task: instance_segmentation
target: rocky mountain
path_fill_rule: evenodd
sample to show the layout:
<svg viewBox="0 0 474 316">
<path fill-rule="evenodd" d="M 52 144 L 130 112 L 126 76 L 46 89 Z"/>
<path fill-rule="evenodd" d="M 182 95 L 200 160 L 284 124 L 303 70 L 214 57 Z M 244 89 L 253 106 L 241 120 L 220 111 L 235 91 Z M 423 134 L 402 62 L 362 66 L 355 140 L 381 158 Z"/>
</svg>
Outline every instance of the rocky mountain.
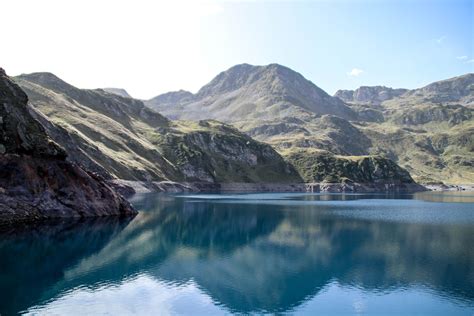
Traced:
<svg viewBox="0 0 474 316">
<path fill-rule="evenodd" d="M 346 102 L 356 104 L 382 105 L 385 101 L 394 100 L 385 103 L 385 107 L 393 105 L 402 106 L 410 106 L 422 104 L 426 104 L 461 105 L 469 107 L 474 106 L 474 73 L 470 73 L 463 75 L 432 83 L 424 87 L 412 90 L 406 89 L 395 89 L 383 86 L 362 86 L 355 90 L 338 90 L 335 94 L 335 96 Z"/>
<path fill-rule="evenodd" d="M 103 88 L 104 91 L 124 97 L 128 98 L 132 98 L 130 94 L 124 89 L 120 88 Z"/>
<path fill-rule="evenodd" d="M 178 102 L 174 104 L 167 102 L 157 102 L 157 100 L 180 96 L 175 93 L 161 95 L 144 103 L 171 119 L 215 119 L 226 122 L 232 122 L 250 120 L 261 120 L 278 119 L 286 117 L 311 117 L 317 115 L 330 114 L 353 120 L 358 114 L 339 99 L 331 96 L 298 73 L 286 67 L 276 64 L 272 64 L 265 66 L 255 66 L 247 64 L 241 64 L 230 68 L 216 76 L 213 80 L 203 87 L 194 96 L 187 93 L 185 98 L 178 98 Z"/>
<path fill-rule="evenodd" d="M 110 179 L 117 179 L 148 181 L 202 182 L 207 183 L 236 182 L 301 182 L 299 175 L 271 146 L 256 141 L 228 125 L 211 120 L 192 122 L 171 121 L 145 106 L 141 101 L 112 94 L 100 89 L 94 90 L 79 89 L 48 73 L 35 73 L 20 76 L 15 79 L 29 96 L 32 114 L 40 120 L 54 140 L 65 147 L 70 154 L 69 159 L 97 172 Z"/>
<path fill-rule="evenodd" d="M 361 124 L 360 130 L 371 139 L 373 145 L 369 153 L 383 154 L 399 163 L 412 173 L 419 181 L 426 182 L 469 183 L 474 182 L 474 148 L 473 144 L 474 110 L 472 106 L 472 101 L 474 97 L 474 73 L 461 76 L 433 83 L 421 88 L 407 91 L 399 96 L 395 96 L 378 104 L 377 109 L 384 118 L 385 122 Z M 363 107 L 367 105 L 354 102 L 350 106 Z"/>
<path fill-rule="evenodd" d="M 407 106 L 420 103 L 425 104 L 429 103 L 434 104 L 454 104 L 466 106 L 472 108 L 474 105 L 474 73 L 469 73 L 464 75 L 432 83 L 422 88 L 411 90 L 400 97 L 396 102 L 400 105 Z"/>
<path fill-rule="evenodd" d="M 397 89 L 380 86 L 359 88 L 355 90 L 339 90 L 333 98 L 299 74 L 281 65 L 255 66 L 245 64 L 235 66 L 220 74 L 193 96 L 185 100 L 177 98 L 177 103 L 170 102 L 155 106 L 149 101 L 144 102 L 171 118 L 185 117 L 190 119 L 215 118 L 229 122 L 243 132 L 258 140 L 269 144 L 281 152 L 311 148 L 328 151 L 337 155 L 371 155 L 382 156 L 393 161 L 408 170 L 418 182 L 474 183 L 474 151 L 472 143 L 474 123 L 473 115 L 474 83 L 474 74 L 468 74 L 437 82 L 415 90 Z"/>
<path fill-rule="evenodd" d="M 30 97 L 31 114 L 45 126 L 49 135 L 70 153 L 69 160 L 77 162 L 109 179 L 137 180 L 151 182 L 173 181 L 183 183 L 292 183 L 308 181 L 305 171 L 291 159 L 291 153 L 324 151 L 332 154 L 338 162 L 333 165 L 340 169 L 340 157 L 367 156 L 387 159 L 407 170 L 415 180 L 423 182 L 474 183 L 474 165 L 472 137 L 474 126 L 473 109 L 470 105 L 473 76 L 469 74 L 429 85 L 415 90 L 393 89 L 385 87 L 363 87 L 351 92 L 338 92 L 339 97 L 332 97 L 299 74 L 281 65 L 253 66 L 243 63 L 221 73 L 195 94 L 182 90 L 168 93 L 144 102 L 105 91 L 101 89 L 91 90 L 78 89 L 49 73 L 38 73 L 20 76 L 15 79 Z M 367 179 L 371 179 L 371 172 L 376 169 L 365 168 Z M 351 178 L 336 172 L 341 181 Z M 191 121 L 175 121 L 168 118 L 186 118 Z M 149 107 L 157 109 L 168 117 L 164 117 Z M 448 98 L 449 88 L 456 91 Z M 225 120 L 229 125 L 214 120 Z"/>
<path fill-rule="evenodd" d="M 145 102 L 150 107 L 154 109 L 164 109 L 189 102 L 193 100 L 195 96 L 191 92 L 183 90 L 174 91 L 162 94 L 155 97 Z"/>
<path fill-rule="evenodd" d="M 383 86 L 362 86 L 355 90 L 338 90 L 334 96 L 339 98 L 345 102 L 364 103 L 362 104 L 380 105 L 384 101 L 398 97 L 402 95 L 408 91 L 408 89 L 395 89 Z"/>
<path fill-rule="evenodd" d="M 0 67 L 0 224 L 28 221 L 50 218 L 100 216 L 133 214 L 134 212 L 130 205 L 99 176 L 83 169 L 76 164 L 66 161 L 67 153 L 49 138 L 41 124 L 29 114 L 27 104 L 28 100 L 27 96 L 6 74 Z"/>
</svg>

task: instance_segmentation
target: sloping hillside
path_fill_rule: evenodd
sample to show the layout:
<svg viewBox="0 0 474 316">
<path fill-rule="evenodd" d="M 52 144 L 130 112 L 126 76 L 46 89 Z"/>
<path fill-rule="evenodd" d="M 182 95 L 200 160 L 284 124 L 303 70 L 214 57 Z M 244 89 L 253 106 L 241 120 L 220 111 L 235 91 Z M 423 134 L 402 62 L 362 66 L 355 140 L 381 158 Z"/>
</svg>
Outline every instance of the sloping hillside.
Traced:
<svg viewBox="0 0 474 316">
<path fill-rule="evenodd" d="M 268 145 L 257 142 L 248 136 L 227 125 L 213 121 L 193 122 L 172 122 L 147 107 L 140 101 L 124 97 L 101 90 L 84 90 L 76 88 L 48 73 L 36 73 L 17 77 L 16 81 L 26 91 L 30 98 L 31 111 L 41 121 L 53 139 L 65 147 L 70 154 L 70 158 L 107 177 L 148 181 L 152 180 L 193 181 L 214 183 L 219 182 L 302 182 L 293 168 L 283 160 L 279 154 Z"/>
<path fill-rule="evenodd" d="M 215 118 L 229 122 L 245 133 L 260 141 L 270 144 L 279 151 L 306 148 L 325 150 L 338 155 L 380 155 L 392 160 L 408 170 L 416 180 L 424 182 L 474 183 L 474 152 L 472 143 L 474 118 L 474 74 L 468 74 L 433 83 L 418 89 L 397 89 L 381 86 L 366 86 L 353 90 L 339 90 L 333 98 L 299 74 L 281 65 L 255 66 L 244 64 L 235 66 L 221 73 L 196 94 L 167 94 L 144 103 L 171 118 L 185 117 L 191 119 Z"/>
<path fill-rule="evenodd" d="M 49 138 L 41 124 L 30 115 L 27 105 L 28 97 L 5 73 L 0 67 L 0 225 L 24 221 L 32 221 L 44 219 L 70 217 L 82 217 L 131 214 L 135 212 L 128 203 L 117 193 L 100 177 L 83 169 L 79 166 L 66 161 L 67 153 Z"/>
</svg>

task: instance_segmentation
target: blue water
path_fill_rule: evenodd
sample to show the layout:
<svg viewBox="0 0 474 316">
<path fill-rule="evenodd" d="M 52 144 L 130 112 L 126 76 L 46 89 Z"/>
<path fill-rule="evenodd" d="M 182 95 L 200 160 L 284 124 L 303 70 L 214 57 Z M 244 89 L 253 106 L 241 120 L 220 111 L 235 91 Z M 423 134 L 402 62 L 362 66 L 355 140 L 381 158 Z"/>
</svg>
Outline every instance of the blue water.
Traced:
<svg viewBox="0 0 474 316">
<path fill-rule="evenodd" d="M 167 195 L 155 194 L 137 196 L 131 201 L 140 212 L 135 218 L 108 218 L 57 222 L 0 231 L 0 315 L 20 314 L 77 315 L 104 314 L 115 315 L 138 314 L 162 315 L 171 314 L 200 315 L 240 314 L 371 315 L 474 315 L 474 193 L 425 193 L 416 195 L 310 194 Z"/>
</svg>

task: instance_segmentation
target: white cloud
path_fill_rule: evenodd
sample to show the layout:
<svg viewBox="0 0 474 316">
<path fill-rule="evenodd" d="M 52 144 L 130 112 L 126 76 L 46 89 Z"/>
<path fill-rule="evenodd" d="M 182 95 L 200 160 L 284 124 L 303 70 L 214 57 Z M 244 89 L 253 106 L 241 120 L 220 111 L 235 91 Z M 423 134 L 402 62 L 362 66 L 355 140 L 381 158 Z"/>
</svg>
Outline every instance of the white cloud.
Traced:
<svg viewBox="0 0 474 316">
<path fill-rule="evenodd" d="M 350 76 L 356 77 L 360 75 L 364 72 L 362 69 L 356 68 L 354 68 L 349 72 L 346 74 Z"/>
<path fill-rule="evenodd" d="M 462 56 L 455 57 L 459 60 L 465 60 L 469 57 L 464 55 Z"/>
<path fill-rule="evenodd" d="M 446 36 L 442 36 L 436 39 L 435 38 L 435 42 L 438 44 L 441 44 L 446 38 Z"/>
<path fill-rule="evenodd" d="M 474 63 L 474 59 L 469 59 L 471 60 L 467 60 L 466 63 Z"/>
</svg>

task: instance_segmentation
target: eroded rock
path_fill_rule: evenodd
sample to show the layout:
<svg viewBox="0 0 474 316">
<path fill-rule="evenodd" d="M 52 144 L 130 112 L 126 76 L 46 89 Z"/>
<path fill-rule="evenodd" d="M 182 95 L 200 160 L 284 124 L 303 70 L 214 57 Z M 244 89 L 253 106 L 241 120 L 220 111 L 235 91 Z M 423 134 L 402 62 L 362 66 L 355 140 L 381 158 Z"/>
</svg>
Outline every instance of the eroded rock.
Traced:
<svg viewBox="0 0 474 316">
<path fill-rule="evenodd" d="M 110 187 L 102 178 L 95 174 L 86 171 L 79 166 L 66 161 L 67 153 L 49 138 L 44 129 L 29 113 L 27 107 L 28 97 L 6 74 L 4 70 L 0 68 L 0 121 L 0 224 L 28 221 L 51 218 L 99 216 L 133 214 L 135 212 L 127 201 Z"/>
</svg>

